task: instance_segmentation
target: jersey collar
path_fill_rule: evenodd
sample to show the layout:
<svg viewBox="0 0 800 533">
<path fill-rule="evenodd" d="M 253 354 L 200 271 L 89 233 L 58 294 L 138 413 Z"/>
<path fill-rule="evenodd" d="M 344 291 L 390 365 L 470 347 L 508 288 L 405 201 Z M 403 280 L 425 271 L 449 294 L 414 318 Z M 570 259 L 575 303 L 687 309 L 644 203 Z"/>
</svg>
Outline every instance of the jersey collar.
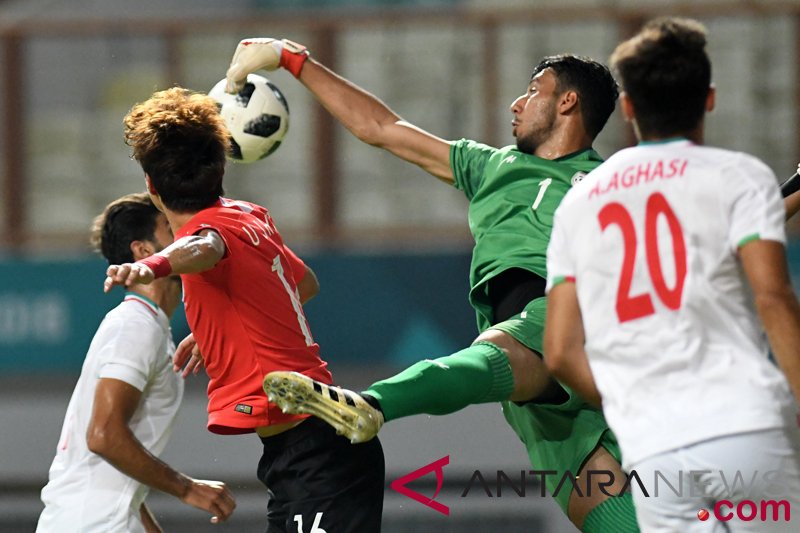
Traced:
<svg viewBox="0 0 800 533">
<path fill-rule="evenodd" d="M 124 297 L 124 302 L 130 302 L 128 301 L 136 302 L 145 306 L 152 315 L 160 322 L 168 325 L 168 320 L 165 314 L 155 302 L 147 297 L 137 293 L 126 291 Z"/>
<path fill-rule="evenodd" d="M 638 146 L 645 146 L 660 145 L 672 143 L 683 142 L 691 142 L 685 137 L 677 136 L 679 137 L 673 137 L 662 139 L 655 140 L 641 141 L 638 144 Z"/>
<path fill-rule="evenodd" d="M 589 160 L 602 161 L 602 157 L 591 147 L 589 147 L 571 153 L 552 160 L 558 162 L 563 162 L 569 160 Z"/>
</svg>

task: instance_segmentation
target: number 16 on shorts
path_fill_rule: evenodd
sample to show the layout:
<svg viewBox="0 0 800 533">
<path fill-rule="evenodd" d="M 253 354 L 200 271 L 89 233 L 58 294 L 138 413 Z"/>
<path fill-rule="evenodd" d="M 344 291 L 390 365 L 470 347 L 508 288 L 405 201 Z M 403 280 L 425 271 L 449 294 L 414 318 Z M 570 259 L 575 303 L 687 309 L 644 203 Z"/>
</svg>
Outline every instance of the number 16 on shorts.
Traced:
<svg viewBox="0 0 800 533">
<path fill-rule="evenodd" d="M 294 515 L 293 519 L 297 524 L 297 533 L 328 533 L 319 527 L 321 520 L 322 520 L 323 512 L 318 512 L 315 516 L 313 523 L 309 531 L 305 531 L 303 528 L 303 516 L 299 514 Z"/>
</svg>

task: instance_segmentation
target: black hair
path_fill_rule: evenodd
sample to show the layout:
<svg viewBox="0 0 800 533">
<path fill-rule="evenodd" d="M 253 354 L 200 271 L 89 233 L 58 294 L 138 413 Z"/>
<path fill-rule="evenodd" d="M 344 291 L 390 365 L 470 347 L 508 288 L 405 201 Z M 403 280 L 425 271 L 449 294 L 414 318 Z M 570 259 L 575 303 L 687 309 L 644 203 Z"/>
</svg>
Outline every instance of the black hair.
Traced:
<svg viewBox="0 0 800 533">
<path fill-rule="evenodd" d="M 153 203 L 148 193 L 143 192 L 124 196 L 109 204 L 100 215 L 95 218 L 93 222 L 90 241 L 94 248 L 111 264 L 117 264 L 133 262 L 133 253 L 130 246 L 132 242 L 146 240 L 155 242 L 155 234 L 157 218 L 160 213 Z"/>
<path fill-rule="evenodd" d="M 641 134 L 665 137 L 684 134 L 696 128 L 705 114 L 707 97 L 711 86 L 711 63 L 706 50 L 706 28 L 698 22 L 690 19 L 670 17 L 662 17 L 647 23 L 637 35 L 619 45 L 611 56 L 611 62 L 636 112 L 636 122 Z"/>
<path fill-rule="evenodd" d="M 594 139 L 600 132 L 614 110 L 619 93 L 618 86 L 609 69 L 604 65 L 588 57 L 566 54 L 545 57 L 534 69 L 531 77 L 548 68 L 554 72 L 557 82 L 556 91 L 560 94 L 568 90 L 574 90 L 578 95 L 580 108 L 587 133 Z"/>
</svg>

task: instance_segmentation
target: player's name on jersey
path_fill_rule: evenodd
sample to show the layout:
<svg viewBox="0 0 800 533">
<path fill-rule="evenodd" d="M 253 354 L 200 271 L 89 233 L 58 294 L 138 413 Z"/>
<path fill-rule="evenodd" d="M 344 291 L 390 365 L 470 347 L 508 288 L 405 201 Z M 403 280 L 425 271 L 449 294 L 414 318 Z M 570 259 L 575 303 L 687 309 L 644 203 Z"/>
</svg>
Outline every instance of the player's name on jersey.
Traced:
<svg viewBox="0 0 800 533">
<path fill-rule="evenodd" d="M 590 199 L 621 189 L 629 188 L 663 179 L 671 179 L 677 177 L 681 177 L 685 174 L 688 164 L 688 159 L 673 159 L 669 160 L 648 161 L 627 167 L 621 171 L 614 172 L 609 180 L 596 180 L 594 185 L 587 194 Z"/>
</svg>

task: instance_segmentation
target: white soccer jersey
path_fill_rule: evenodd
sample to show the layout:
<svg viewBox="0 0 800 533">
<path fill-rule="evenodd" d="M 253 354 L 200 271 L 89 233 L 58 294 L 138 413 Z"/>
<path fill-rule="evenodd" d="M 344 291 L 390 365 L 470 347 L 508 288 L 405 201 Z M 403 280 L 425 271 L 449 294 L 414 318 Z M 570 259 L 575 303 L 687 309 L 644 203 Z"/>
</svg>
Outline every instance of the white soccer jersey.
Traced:
<svg viewBox="0 0 800 533">
<path fill-rule="evenodd" d="M 87 428 L 91 417 L 96 386 L 99 378 L 112 378 L 124 381 L 143 392 L 141 401 L 129 425 L 138 440 L 154 455 L 161 454 L 167 442 L 183 395 L 183 381 L 172 369 L 172 359 L 175 349 L 171 336 L 168 318 L 152 301 L 133 293 L 127 293 L 123 302 L 107 314 L 94 337 L 83 365 L 81 374 L 69 403 L 56 455 L 49 472 L 49 481 L 40 494 L 46 506 L 40 517 L 37 532 L 95 532 L 100 533 L 144 531 L 139 516 L 139 509 L 149 488 L 125 475 L 88 449 L 86 439 Z"/>
<path fill-rule="evenodd" d="M 601 396 L 607 421 L 619 440 L 626 466 L 652 455 L 723 435 L 783 426 L 793 404 L 786 379 L 769 359 L 766 338 L 756 314 L 749 287 L 737 257 L 737 248 L 753 238 L 785 242 L 783 204 L 774 175 L 762 162 L 746 154 L 696 145 L 684 139 L 659 143 L 647 143 L 618 152 L 569 192 L 557 211 L 548 252 L 548 290 L 564 279 L 574 278 L 586 334 L 586 352 Z"/>
</svg>

